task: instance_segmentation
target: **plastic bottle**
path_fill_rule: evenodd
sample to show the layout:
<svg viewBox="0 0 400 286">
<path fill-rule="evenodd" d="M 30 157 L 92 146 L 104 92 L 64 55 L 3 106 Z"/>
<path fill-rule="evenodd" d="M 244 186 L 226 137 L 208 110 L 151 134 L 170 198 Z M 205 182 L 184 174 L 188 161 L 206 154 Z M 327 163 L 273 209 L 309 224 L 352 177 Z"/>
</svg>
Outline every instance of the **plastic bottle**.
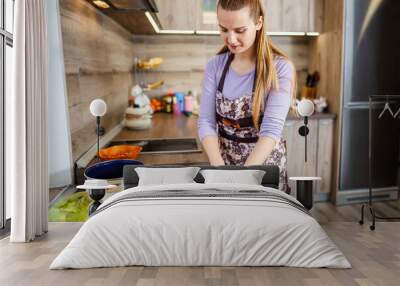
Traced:
<svg viewBox="0 0 400 286">
<path fill-rule="evenodd" d="M 184 112 L 184 100 L 185 94 L 182 92 L 176 92 L 175 95 L 176 100 L 176 104 L 179 106 L 181 113 Z"/>
<path fill-rule="evenodd" d="M 184 109 L 185 115 L 191 115 L 193 110 L 193 96 L 191 91 L 188 91 L 187 95 L 184 98 Z"/>
<path fill-rule="evenodd" d="M 197 115 L 199 115 L 199 103 L 198 94 L 195 89 L 193 92 L 193 103 L 192 114 Z"/>
<path fill-rule="evenodd" d="M 180 104 L 176 96 L 173 99 L 173 113 L 176 115 L 180 115 L 182 113 Z"/>
<path fill-rule="evenodd" d="M 164 110 L 166 113 L 170 113 L 174 112 L 172 110 L 172 97 L 171 95 L 167 95 L 163 97 L 164 103 L 165 101 L 165 106 Z"/>
</svg>

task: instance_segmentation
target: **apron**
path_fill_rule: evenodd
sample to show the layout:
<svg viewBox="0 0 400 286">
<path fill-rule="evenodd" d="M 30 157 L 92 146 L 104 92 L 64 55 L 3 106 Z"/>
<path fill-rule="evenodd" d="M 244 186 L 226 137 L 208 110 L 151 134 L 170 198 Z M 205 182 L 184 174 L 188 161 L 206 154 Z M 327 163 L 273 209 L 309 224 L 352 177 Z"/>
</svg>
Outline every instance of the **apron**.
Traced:
<svg viewBox="0 0 400 286">
<path fill-rule="evenodd" d="M 216 94 L 216 118 L 218 129 L 219 150 L 226 165 L 243 165 L 255 146 L 258 140 L 258 132 L 254 125 L 252 118 L 252 103 L 255 86 L 256 74 L 254 77 L 253 89 L 251 93 L 242 96 L 233 100 L 226 99 L 223 95 L 223 88 L 226 74 L 235 54 L 230 54 L 223 70 Z M 281 138 L 275 145 L 268 158 L 262 165 L 277 165 L 280 171 L 279 180 L 279 190 L 290 193 L 290 188 L 288 185 L 287 168 L 286 153 L 286 142 Z M 258 121 L 261 123 L 263 114 Z"/>
</svg>

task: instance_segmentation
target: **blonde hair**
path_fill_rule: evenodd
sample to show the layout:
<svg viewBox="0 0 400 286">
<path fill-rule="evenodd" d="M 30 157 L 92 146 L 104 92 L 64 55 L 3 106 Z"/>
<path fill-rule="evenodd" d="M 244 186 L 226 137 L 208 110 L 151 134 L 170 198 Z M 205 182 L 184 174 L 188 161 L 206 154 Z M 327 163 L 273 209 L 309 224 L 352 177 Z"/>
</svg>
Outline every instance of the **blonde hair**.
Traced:
<svg viewBox="0 0 400 286">
<path fill-rule="evenodd" d="M 257 31 L 255 42 L 257 58 L 256 59 L 256 82 L 252 106 L 252 115 L 254 126 L 259 130 L 259 121 L 260 115 L 264 102 L 264 97 L 265 91 L 273 89 L 279 89 L 279 84 L 277 72 L 274 63 L 274 59 L 280 57 L 288 60 L 288 57 L 278 48 L 274 45 L 266 33 L 265 9 L 262 0 L 218 0 L 218 6 L 225 10 L 235 11 L 247 6 L 250 8 L 251 16 L 256 24 L 261 15 L 263 20 L 263 24 L 260 30 Z M 297 82 L 295 68 L 294 71 L 292 85 L 291 106 L 294 106 L 296 96 Z M 217 53 L 220 54 L 230 51 L 226 45 Z"/>
</svg>

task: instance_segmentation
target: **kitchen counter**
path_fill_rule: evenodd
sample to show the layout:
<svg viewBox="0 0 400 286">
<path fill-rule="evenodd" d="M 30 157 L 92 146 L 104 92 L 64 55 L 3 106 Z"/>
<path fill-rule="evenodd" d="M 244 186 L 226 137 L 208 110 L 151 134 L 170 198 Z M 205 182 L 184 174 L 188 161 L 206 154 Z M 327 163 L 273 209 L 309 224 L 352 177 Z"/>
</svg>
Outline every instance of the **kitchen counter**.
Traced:
<svg viewBox="0 0 400 286">
<path fill-rule="evenodd" d="M 166 113 L 154 113 L 152 121 L 152 127 L 145 130 L 132 130 L 124 128 L 113 140 L 124 140 L 129 139 L 133 140 L 137 139 L 180 138 L 186 138 L 190 137 L 197 138 L 197 116 L 193 116 L 187 117 L 183 115 L 178 116 Z M 331 113 L 316 113 L 309 117 L 309 119 L 334 118 L 337 116 Z M 287 120 L 301 120 L 302 118 L 295 115 L 296 114 L 289 113 Z"/>
<path fill-rule="evenodd" d="M 132 130 L 125 128 L 112 140 L 131 140 L 154 139 L 181 138 L 196 138 L 199 148 L 202 149 L 197 135 L 197 116 L 193 116 L 187 117 L 183 115 L 176 115 L 165 113 L 154 113 L 152 121 L 152 127 L 145 130 Z M 172 153 L 170 154 L 140 154 L 137 159 L 147 165 L 152 164 L 183 164 L 187 165 L 200 164 L 208 164 L 208 159 L 203 150 L 199 152 Z"/>
<path fill-rule="evenodd" d="M 152 127 L 145 130 L 132 130 L 124 128 L 113 140 L 165 139 L 170 138 L 196 138 L 199 148 L 202 149 L 200 142 L 197 135 L 197 116 L 193 116 L 187 117 L 183 115 L 178 116 L 166 113 L 154 113 L 152 121 Z M 203 150 L 199 152 L 161 154 L 140 154 L 137 159 L 141 161 L 145 164 L 183 164 L 187 165 L 194 164 L 208 164 L 208 160 L 207 156 Z M 311 120 L 325 118 L 336 118 L 335 114 L 327 113 L 317 113 L 308 118 Z M 302 118 L 290 113 L 286 120 L 302 120 Z"/>
<path fill-rule="evenodd" d="M 197 137 L 197 116 L 193 116 L 187 117 L 183 115 L 178 116 L 171 114 L 158 112 L 153 115 L 151 128 L 143 130 L 132 130 L 125 128 L 115 137 L 114 136 L 113 140 L 124 140 L 129 139 L 133 140 L 138 139 L 147 139 L 170 138 Z"/>
</svg>

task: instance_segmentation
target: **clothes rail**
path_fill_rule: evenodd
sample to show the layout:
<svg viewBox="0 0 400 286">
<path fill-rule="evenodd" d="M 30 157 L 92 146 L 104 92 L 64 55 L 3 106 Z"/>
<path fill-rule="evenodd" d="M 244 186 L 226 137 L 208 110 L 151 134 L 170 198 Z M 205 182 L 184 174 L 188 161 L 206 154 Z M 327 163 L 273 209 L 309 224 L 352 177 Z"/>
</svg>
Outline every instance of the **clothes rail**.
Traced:
<svg viewBox="0 0 400 286">
<path fill-rule="evenodd" d="M 372 161 L 373 163 L 372 144 L 373 135 L 372 132 L 372 108 L 373 102 L 385 99 L 386 100 L 385 109 L 389 99 L 391 100 L 395 100 L 400 102 L 400 95 L 370 95 L 369 98 L 369 156 L 369 195 L 368 204 L 364 203 L 361 208 L 361 218 L 359 222 L 360 225 L 363 225 L 364 221 L 364 211 L 365 207 L 368 207 L 372 217 L 372 223 L 370 226 L 370 230 L 375 230 L 375 225 L 376 219 L 389 220 L 400 220 L 400 217 L 390 217 L 380 216 L 376 215 L 373 205 L 372 198 L 373 187 L 372 186 Z M 379 119 L 382 115 L 382 112 L 379 117 Z M 393 117 L 393 113 L 391 112 L 391 113 Z M 397 116 L 397 111 L 396 114 Z"/>
</svg>

